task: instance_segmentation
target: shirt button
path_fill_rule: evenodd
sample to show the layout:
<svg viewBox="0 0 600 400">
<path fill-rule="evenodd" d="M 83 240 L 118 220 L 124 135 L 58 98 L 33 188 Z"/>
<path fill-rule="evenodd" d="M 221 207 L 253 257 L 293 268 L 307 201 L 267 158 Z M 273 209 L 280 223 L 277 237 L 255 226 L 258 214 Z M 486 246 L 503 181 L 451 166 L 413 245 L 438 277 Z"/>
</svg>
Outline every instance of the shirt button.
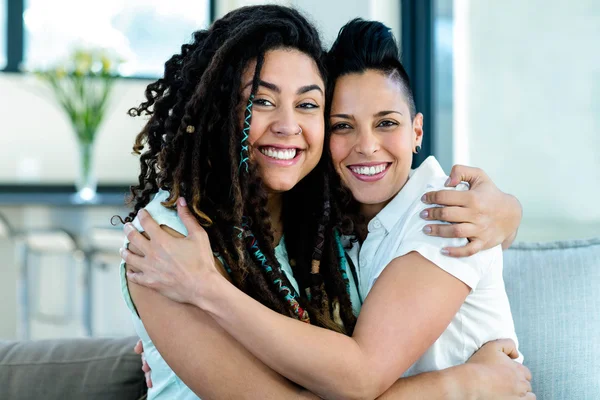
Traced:
<svg viewBox="0 0 600 400">
<path fill-rule="evenodd" d="M 379 220 L 375 220 L 373 224 L 373 226 L 376 230 L 377 229 L 381 228 L 381 222 Z"/>
</svg>

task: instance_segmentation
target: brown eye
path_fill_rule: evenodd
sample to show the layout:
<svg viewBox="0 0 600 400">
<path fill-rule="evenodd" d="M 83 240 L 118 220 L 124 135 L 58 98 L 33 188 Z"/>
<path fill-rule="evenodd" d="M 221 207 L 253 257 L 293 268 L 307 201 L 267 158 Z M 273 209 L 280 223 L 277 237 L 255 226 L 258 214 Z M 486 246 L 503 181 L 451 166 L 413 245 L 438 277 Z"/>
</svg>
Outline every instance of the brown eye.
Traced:
<svg viewBox="0 0 600 400">
<path fill-rule="evenodd" d="M 269 100 L 263 99 L 255 99 L 252 103 L 260 106 L 273 106 L 273 105 Z"/>
<path fill-rule="evenodd" d="M 351 129 L 351 126 L 346 123 L 340 123 L 333 125 L 331 129 L 334 131 L 344 130 Z"/>
<path fill-rule="evenodd" d="M 385 120 L 381 122 L 376 126 L 379 127 L 389 127 L 396 126 L 399 124 L 395 122 L 390 120 Z"/>
<path fill-rule="evenodd" d="M 319 108 L 319 105 L 313 103 L 307 102 L 303 103 L 302 103 L 297 107 L 304 109 L 315 109 Z"/>
</svg>

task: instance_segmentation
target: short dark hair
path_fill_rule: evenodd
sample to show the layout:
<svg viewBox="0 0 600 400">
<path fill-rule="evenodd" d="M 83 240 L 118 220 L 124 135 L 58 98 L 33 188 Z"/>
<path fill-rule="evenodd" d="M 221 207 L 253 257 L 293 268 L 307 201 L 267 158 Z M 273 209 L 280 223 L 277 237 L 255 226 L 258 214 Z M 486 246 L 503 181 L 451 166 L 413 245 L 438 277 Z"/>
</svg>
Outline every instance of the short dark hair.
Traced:
<svg viewBox="0 0 600 400">
<path fill-rule="evenodd" d="M 338 36 L 327 55 L 326 62 L 329 75 L 329 94 L 333 95 L 336 79 L 342 76 L 353 73 L 362 73 L 368 70 L 377 70 L 385 73 L 397 79 L 402 85 L 409 107 L 411 119 L 417 114 L 409 78 L 400 60 L 400 52 L 396 41 L 389 27 L 378 21 L 367 21 L 360 18 L 356 18 L 344 25 L 339 32 Z"/>
</svg>

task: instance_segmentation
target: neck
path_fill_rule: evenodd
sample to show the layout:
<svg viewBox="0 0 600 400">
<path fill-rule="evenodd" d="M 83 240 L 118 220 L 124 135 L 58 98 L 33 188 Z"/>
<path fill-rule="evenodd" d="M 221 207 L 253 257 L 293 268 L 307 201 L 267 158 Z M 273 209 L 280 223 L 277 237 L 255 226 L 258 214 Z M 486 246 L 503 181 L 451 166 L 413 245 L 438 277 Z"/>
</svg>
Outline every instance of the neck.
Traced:
<svg viewBox="0 0 600 400">
<path fill-rule="evenodd" d="M 270 193 L 268 196 L 267 210 L 270 216 L 270 220 L 274 236 L 274 241 L 273 245 L 277 246 L 279 243 L 283 233 L 283 224 L 281 216 L 282 212 L 282 193 Z"/>
<path fill-rule="evenodd" d="M 395 198 L 405 185 L 409 178 L 407 177 L 406 181 L 402 186 L 400 190 L 393 196 L 387 200 L 383 202 L 375 204 L 368 204 L 360 203 L 360 214 L 363 219 L 365 225 L 362 230 L 364 236 L 366 237 L 366 231 L 367 233 L 366 225 L 382 210 Z"/>
<path fill-rule="evenodd" d="M 367 225 L 391 200 L 391 199 L 383 203 L 373 204 L 360 204 L 360 213 L 364 220 Z"/>
</svg>

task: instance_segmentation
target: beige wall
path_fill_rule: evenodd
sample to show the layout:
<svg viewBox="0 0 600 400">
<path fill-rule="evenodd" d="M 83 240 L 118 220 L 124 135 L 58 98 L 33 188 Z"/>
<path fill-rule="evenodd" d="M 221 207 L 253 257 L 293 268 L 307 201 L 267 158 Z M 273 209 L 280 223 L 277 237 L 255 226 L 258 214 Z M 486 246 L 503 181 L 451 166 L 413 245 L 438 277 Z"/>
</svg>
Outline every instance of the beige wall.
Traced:
<svg viewBox="0 0 600 400">
<path fill-rule="evenodd" d="M 71 183 L 76 177 L 78 154 L 75 138 L 68 121 L 61 109 L 57 107 L 49 91 L 42 82 L 31 76 L 22 74 L 0 74 L 0 135 L 2 144 L 0 148 L 0 183 Z M 143 91 L 148 82 L 137 80 L 120 80 L 116 86 L 108 115 L 97 136 L 95 164 L 98 178 L 103 183 L 129 183 L 136 177 L 137 161 L 130 153 L 134 138 L 143 125 L 143 118 L 132 118 L 125 114 L 129 107 L 138 105 L 143 98 Z"/>
<path fill-rule="evenodd" d="M 538 0 L 473 1 L 455 0 L 455 146 L 455 161 L 479 166 L 485 169 L 503 189 L 517 195 L 523 204 L 525 213 L 521 234 L 522 239 L 559 239 L 600 235 L 600 211 L 595 200 L 600 196 L 600 18 L 600 2 L 593 0 L 580 0 L 573 2 Z"/>
</svg>

